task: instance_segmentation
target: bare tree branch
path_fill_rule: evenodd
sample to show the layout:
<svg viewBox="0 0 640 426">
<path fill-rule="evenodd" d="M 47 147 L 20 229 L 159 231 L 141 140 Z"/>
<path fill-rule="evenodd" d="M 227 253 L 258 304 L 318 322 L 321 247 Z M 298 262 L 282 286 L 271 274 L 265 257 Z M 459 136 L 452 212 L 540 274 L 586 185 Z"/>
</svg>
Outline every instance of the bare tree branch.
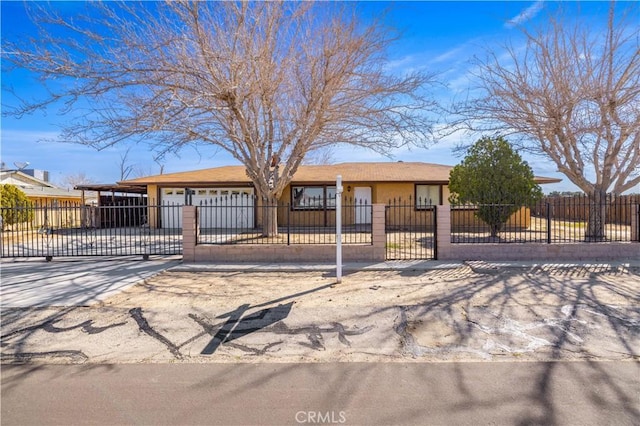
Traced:
<svg viewBox="0 0 640 426">
<path fill-rule="evenodd" d="M 86 185 L 91 184 L 95 182 L 91 177 L 87 176 L 85 172 L 78 172 L 78 173 L 66 175 L 62 177 L 59 184 L 64 188 L 69 189 L 73 189 L 79 185 Z"/>
<path fill-rule="evenodd" d="M 129 163 L 129 159 L 128 157 L 130 152 L 131 146 L 122 154 L 120 154 L 120 159 L 118 163 L 119 166 L 120 176 L 119 180 L 126 180 L 132 173 L 135 169 L 135 165 Z"/>
<path fill-rule="evenodd" d="M 18 116 L 54 104 L 76 113 L 79 101 L 87 102 L 89 110 L 65 127 L 62 138 L 102 149 L 125 140 L 151 140 L 160 156 L 194 144 L 216 144 L 244 165 L 259 194 L 274 200 L 279 196 L 307 154 L 340 143 L 370 148 L 383 153 L 401 144 L 427 145 L 431 140 L 431 121 L 425 113 L 434 106 L 426 91 L 435 79 L 423 72 L 400 77 L 384 73 L 385 53 L 393 40 L 389 31 L 378 22 L 363 26 L 347 4 L 300 2 L 197 2 L 177 1 L 164 3 L 145 2 L 91 3 L 86 15 L 64 19 L 45 6 L 34 6 L 33 18 L 42 31 L 37 38 L 3 42 L 3 60 L 15 67 L 36 73 L 50 92 L 46 100 L 26 101 L 8 113 Z M 281 159 L 280 178 L 274 188 L 269 186 L 272 158 Z"/>
<path fill-rule="evenodd" d="M 614 191 L 619 194 L 640 184 L 638 169 L 640 162 L 640 46 L 639 5 L 629 2 L 623 17 L 617 17 L 615 5 L 612 1 L 603 35 L 599 34 L 583 20 L 574 25 L 561 17 L 551 18 L 547 26 L 535 32 L 524 31 L 527 41 L 523 49 L 510 45 L 506 47 L 506 59 L 493 52 L 478 62 L 476 77 L 481 95 L 456 105 L 454 112 L 463 117 L 456 125 L 464 124 L 469 129 L 521 135 L 523 147 L 533 153 L 546 155 L 571 182 L 587 193 Z"/>
</svg>

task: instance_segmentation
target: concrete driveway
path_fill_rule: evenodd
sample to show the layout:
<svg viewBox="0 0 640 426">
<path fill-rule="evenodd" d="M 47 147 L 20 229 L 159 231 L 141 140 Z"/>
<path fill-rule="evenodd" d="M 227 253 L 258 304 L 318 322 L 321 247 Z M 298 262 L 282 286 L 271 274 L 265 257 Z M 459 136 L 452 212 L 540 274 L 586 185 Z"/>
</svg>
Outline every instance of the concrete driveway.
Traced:
<svg viewBox="0 0 640 426">
<path fill-rule="evenodd" d="M 38 258 L 10 260 L 3 260 L 0 264 L 0 274 L 2 282 L 0 286 L 0 307 L 5 308 L 47 307 L 54 306 L 86 306 L 99 302 L 120 292 L 171 267 L 178 265 L 181 261 L 179 256 L 172 256 L 144 261 L 138 257 L 90 258 L 54 259 L 50 263 Z"/>
</svg>

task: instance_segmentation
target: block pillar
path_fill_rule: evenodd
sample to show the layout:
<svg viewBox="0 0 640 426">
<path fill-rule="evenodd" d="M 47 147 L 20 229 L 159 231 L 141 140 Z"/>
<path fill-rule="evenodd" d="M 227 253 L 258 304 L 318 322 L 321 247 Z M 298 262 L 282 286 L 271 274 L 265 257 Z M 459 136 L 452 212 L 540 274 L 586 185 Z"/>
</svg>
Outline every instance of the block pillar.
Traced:
<svg viewBox="0 0 640 426">
<path fill-rule="evenodd" d="M 440 205 L 436 207 L 436 255 L 438 260 L 450 260 L 452 255 L 451 250 L 451 209 L 449 205 Z"/>
<path fill-rule="evenodd" d="M 181 208 L 183 209 L 182 216 L 183 224 L 182 222 L 183 244 L 183 262 L 188 263 L 195 262 L 195 250 L 197 239 L 197 213 L 196 206 L 185 205 Z"/>
<path fill-rule="evenodd" d="M 372 209 L 372 244 L 374 247 L 374 261 L 384 261 L 386 254 L 386 245 L 385 216 L 386 208 L 385 204 L 373 204 Z"/>
<path fill-rule="evenodd" d="M 632 205 L 631 224 L 631 242 L 640 242 L 640 205 L 636 204 L 637 205 Z"/>
</svg>

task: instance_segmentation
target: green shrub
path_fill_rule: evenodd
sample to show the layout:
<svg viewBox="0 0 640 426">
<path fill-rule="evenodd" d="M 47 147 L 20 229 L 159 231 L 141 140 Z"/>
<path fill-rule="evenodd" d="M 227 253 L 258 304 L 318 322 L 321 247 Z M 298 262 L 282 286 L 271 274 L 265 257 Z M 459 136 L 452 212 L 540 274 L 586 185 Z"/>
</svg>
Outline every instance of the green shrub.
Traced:
<svg viewBox="0 0 640 426">
<path fill-rule="evenodd" d="M 451 171 L 449 187 L 452 194 L 449 201 L 453 204 L 462 205 L 469 204 L 477 206 L 477 216 L 489 225 L 492 237 L 496 237 L 511 215 L 529 203 L 534 202 L 542 196 L 542 192 L 539 186 L 535 182 L 533 173 L 530 167 L 510 145 L 503 137 L 483 137 L 470 147 L 468 152 L 462 163 L 455 166 Z"/>
<path fill-rule="evenodd" d="M 0 187 L 0 216 L 2 220 L 2 230 L 7 226 L 9 226 L 20 223 L 32 221 L 34 216 L 32 203 L 27 197 L 24 192 L 14 185 L 8 184 L 2 184 Z"/>
</svg>

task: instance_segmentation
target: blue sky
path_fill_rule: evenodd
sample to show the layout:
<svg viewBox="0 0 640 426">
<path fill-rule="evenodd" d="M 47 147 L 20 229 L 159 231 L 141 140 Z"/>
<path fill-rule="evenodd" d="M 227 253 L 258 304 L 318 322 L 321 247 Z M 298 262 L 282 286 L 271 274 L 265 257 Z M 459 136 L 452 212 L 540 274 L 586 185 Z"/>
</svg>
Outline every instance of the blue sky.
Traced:
<svg viewBox="0 0 640 426">
<path fill-rule="evenodd" d="M 413 2 L 359 2 L 359 10 L 366 15 L 375 15 L 390 8 L 386 18 L 389 24 L 402 32 L 390 53 L 389 71 L 402 73 L 415 68 L 440 73 L 440 77 L 447 86 L 438 88 L 433 94 L 445 102 L 453 98 L 456 92 L 466 88 L 471 67 L 469 59 L 487 47 L 499 52 L 503 43 L 509 39 L 519 41 L 519 31 L 515 25 L 540 25 L 559 5 L 554 2 Z M 110 183 L 119 180 L 119 160 L 129 147 L 128 164 L 136 167 L 136 174 L 159 174 L 159 165 L 153 161 L 153 153 L 144 145 L 124 145 L 100 151 L 81 145 L 41 141 L 45 139 L 55 139 L 65 118 L 54 109 L 19 118 L 1 117 L 1 157 L 8 167 L 14 167 L 14 162 L 30 162 L 29 168 L 48 170 L 53 181 L 61 181 L 65 176 L 83 173 L 95 182 Z M 338 146 L 333 153 L 333 162 L 354 161 L 419 161 L 455 165 L 462 159 L 452 152 L 452 147 L 461 142 L 472 142 L 476 139 L 457 134 L 445 138 L 428 149 L 400 149 L 392 153 L 391 160 L 373 152 Z M 184 149 L 180 154 L 163 160 L 165 173 L 235 164 L 231 156 L 213 147 L 212 148 Z M 1 1 L 2 38 L 15 37 L 30 30 L 22 2 Z M 16 100 L 4 90 L 10 84 L 26 98 L 42 92 L 30 74 L 19 71 L 8 73 L 2 68 L 2 106 L 11 105 Z M 526 157 L 536 174 L 564 178 L 561 184 L 545 185 L 545 191 L 558 190 L 575 190 L 574 186 L 558 172 L 552 162 L 540 158 Z M 608 4 L 604 2 L 563 3 L 570 12 L 593 18 L 606 16 Z M 55 2 L 51 5 L 71 15 L 83 4 L 79 2 Z"/>
</svg>

